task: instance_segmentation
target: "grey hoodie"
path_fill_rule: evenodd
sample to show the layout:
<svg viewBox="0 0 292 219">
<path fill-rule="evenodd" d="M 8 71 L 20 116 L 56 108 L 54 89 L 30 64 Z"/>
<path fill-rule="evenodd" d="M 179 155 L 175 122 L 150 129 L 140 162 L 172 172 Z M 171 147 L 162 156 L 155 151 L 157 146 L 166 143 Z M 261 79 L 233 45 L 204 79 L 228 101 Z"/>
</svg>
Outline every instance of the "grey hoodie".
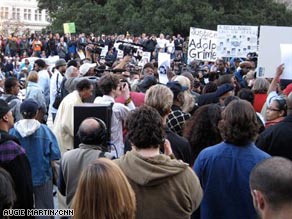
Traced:
<svg viewBox="0 0 292 219">
<path fill-rule="evenodd" d="M 182 219 L 189 219 L 191 215 L 198 207 L 202 199 L 202 189 L 198 178 L 192 169 L 185 163 L 176 159 L 172 159 L 168 156 L 164 155 L 160 155 L 146 159 L 134 151 L 130 151 L 119 159 L 115 161 L 120 167 L 126 175 L 136 194 L 137 206 L 136 218 L 143 219 L 159 219 L 163 218 Z"/>
</svg>

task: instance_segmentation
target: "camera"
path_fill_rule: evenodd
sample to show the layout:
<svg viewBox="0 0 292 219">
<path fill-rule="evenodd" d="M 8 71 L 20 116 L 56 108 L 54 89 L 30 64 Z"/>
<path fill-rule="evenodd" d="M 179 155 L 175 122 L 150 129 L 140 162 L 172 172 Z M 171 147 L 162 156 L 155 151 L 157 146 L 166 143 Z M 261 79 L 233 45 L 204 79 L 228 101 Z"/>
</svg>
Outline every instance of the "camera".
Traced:
<svg viewBox="0 0 292 219">
<path fill-rule="evenodd" d="M 118 49 L 122 50 L 124 54 L 124 56 L 128 55 L 133 56 L 139 60 L 142 58 L 138 53 L 138 50 L 141 49 L 142 51 L 146 51 L 146 49 L 143 45 L 129 42 L 121 41 L 117 41 L 117 43 L 121 43 L 118 47 Z"/>
<path fill-rule="evenodd" d="M 104 46 L 104 44 L 96 43 L 81 43 L 80 45 L 85 48 L 85 50 L 89 51 L 89 52 L 97 54 L 101 54 L 101 52 Z"/>
</svg>

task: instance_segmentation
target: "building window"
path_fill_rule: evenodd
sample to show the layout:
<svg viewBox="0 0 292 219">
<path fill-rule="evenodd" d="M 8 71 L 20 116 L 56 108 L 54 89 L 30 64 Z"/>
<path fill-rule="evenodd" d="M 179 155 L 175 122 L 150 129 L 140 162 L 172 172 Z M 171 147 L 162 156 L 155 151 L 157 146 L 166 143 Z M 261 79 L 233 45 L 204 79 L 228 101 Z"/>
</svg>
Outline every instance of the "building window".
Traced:
<svg viewBox="0 0 292 219">
<path fill-rule="evenodd" d="M 8 19 L 8 7 L 1 7 L 0 10 L 0 17 L 3 19 Z"/>
<path fill-rule="evenodd" d="M 27 11 L 28 16 L 28 20 L 31 20 L 31 9 L 28 9 L 28 13 Z"/>
<path fill-rule="evenodd" d="M 40 10 L 35 10 L 35 20 L 37 21 L 41 21 L 42 19 L 42 15 Z"/>
<path fill-rule="evenodd" d="M 12 19 L 14 19 L 15 21 L 16 17 L 16 8 L 13 7 L 12 10 Z"/>
<path fill-rule="evenodd" d="M 20 19 L 20 8 L 17 8 L 17 13 L 16 17 L 19 21 Z"/>
<path fill-rule="evenodd" d="M 27 9 L 24 9 L 24 20 L 27 20 L 28 16 L 27 11 Z"/>
</svg>

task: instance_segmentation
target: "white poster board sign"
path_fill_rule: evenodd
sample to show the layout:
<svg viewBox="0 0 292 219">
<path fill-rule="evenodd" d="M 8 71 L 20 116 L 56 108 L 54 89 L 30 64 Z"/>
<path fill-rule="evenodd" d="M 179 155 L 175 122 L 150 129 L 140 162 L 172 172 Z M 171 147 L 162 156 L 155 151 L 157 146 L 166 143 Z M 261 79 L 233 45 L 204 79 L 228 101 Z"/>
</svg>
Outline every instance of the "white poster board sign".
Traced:
<svg viewBox="0 0 292 219">
<path fill-rule="evenodd" d="M 191 26 L 190 31 L 188 50 L 188 63 L 192 63 L 190 62 L 194 60 L 211 61 L 216 61 L 217 56 L 216 55 L 217 34 L 217 31 L 214 31 L 192 27 Z"/>
<path fill-rule="evenodd" d="M 257 48 L 258 28 L 257 26 L 247 26 L 225 25 L 218 25 L 217 28 L 218 35 L 217 36 L 217 56 L 220 57 L 241 57 L 246 58 L 247 54 L 251 52 L 257 52 Z"/>
<path fill-rule="evenodd" d="M 281 76 L 281 78 L 284 78 L 288 79 L 290 75 L 290 79 L 291 78 L 292 72 L 292 44 L 282 44 L 280 45 L 281 55 L 281 64 L 284 63 L 284 70 Z"/>
<path fill-rule="evenodd" d="M 167 75 L 167 71 L 170 67 L 171 57 L 170 59 L 170 54 L 166 53 L 160 53 L 162 52 L 158 53 L 158 68 L 159 78 L 159 82 L 165 84 L 168 82 Z"/>
<path fill-rule="evenodd" d="M 142 57 L 138 65 L 142 67 L 143 68 L 145 64 L 151 61 L 150 58 L 151 60 L 151 54 L 152 53 L 148 52 L 143 51 L 142 53 Z"/>
<path fill-rule="evenodd" d="M 109 49 L 108 46 L 109 45 L 104 45 L 106 46 L 102 47 L 102 50 L 100 56 L 101 58 L 105 58 Z"/>
<path fill-rule="evenodd" d="M 257 75 L 258 77 L 273 78 L 275 75 L 276 68 L 283 62 L 281 52 L 281 44 L 292 44 L 292 27 L 267 26 L 260 26 L 259 49 L 258 64 Z M 283 79 L 292 79 L 292 72 L 287 72 L 280 77 Z M 287 67 L 285 63 L 285 71 L 287 71 Z M 283 50 L 282 52 L 287 53 Z M 286 56 L 285 54 L 282 55 Z M 291 55 L 291 50 L 290 53 Z"/>
</svg>

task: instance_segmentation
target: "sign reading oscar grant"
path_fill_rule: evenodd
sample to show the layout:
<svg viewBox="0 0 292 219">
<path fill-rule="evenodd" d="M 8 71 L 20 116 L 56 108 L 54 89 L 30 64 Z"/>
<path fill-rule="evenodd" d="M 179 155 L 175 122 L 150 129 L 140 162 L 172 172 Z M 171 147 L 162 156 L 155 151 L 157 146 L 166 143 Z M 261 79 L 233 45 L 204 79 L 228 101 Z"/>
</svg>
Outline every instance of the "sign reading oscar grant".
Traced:
<svg viewBox="0 0 292 219">
<path fill-rule="evenodd" d="M 65 23 L 63 24 L 64 32 L 65 34 L 72 33 L 76 33 L 75 23 L 74 22 L 72 23 Z"/>
<path fill-rule="evenodd" d="M 188 63 L 189 63 L 193 60 L 211 61 L 215 61 L 217 57 L 216 53 L 217 35 L 217 31 L 215 31 L 203 29 L 191 27 L 190 29 L 190 33 L 188 49 Z"/>
</svg>

